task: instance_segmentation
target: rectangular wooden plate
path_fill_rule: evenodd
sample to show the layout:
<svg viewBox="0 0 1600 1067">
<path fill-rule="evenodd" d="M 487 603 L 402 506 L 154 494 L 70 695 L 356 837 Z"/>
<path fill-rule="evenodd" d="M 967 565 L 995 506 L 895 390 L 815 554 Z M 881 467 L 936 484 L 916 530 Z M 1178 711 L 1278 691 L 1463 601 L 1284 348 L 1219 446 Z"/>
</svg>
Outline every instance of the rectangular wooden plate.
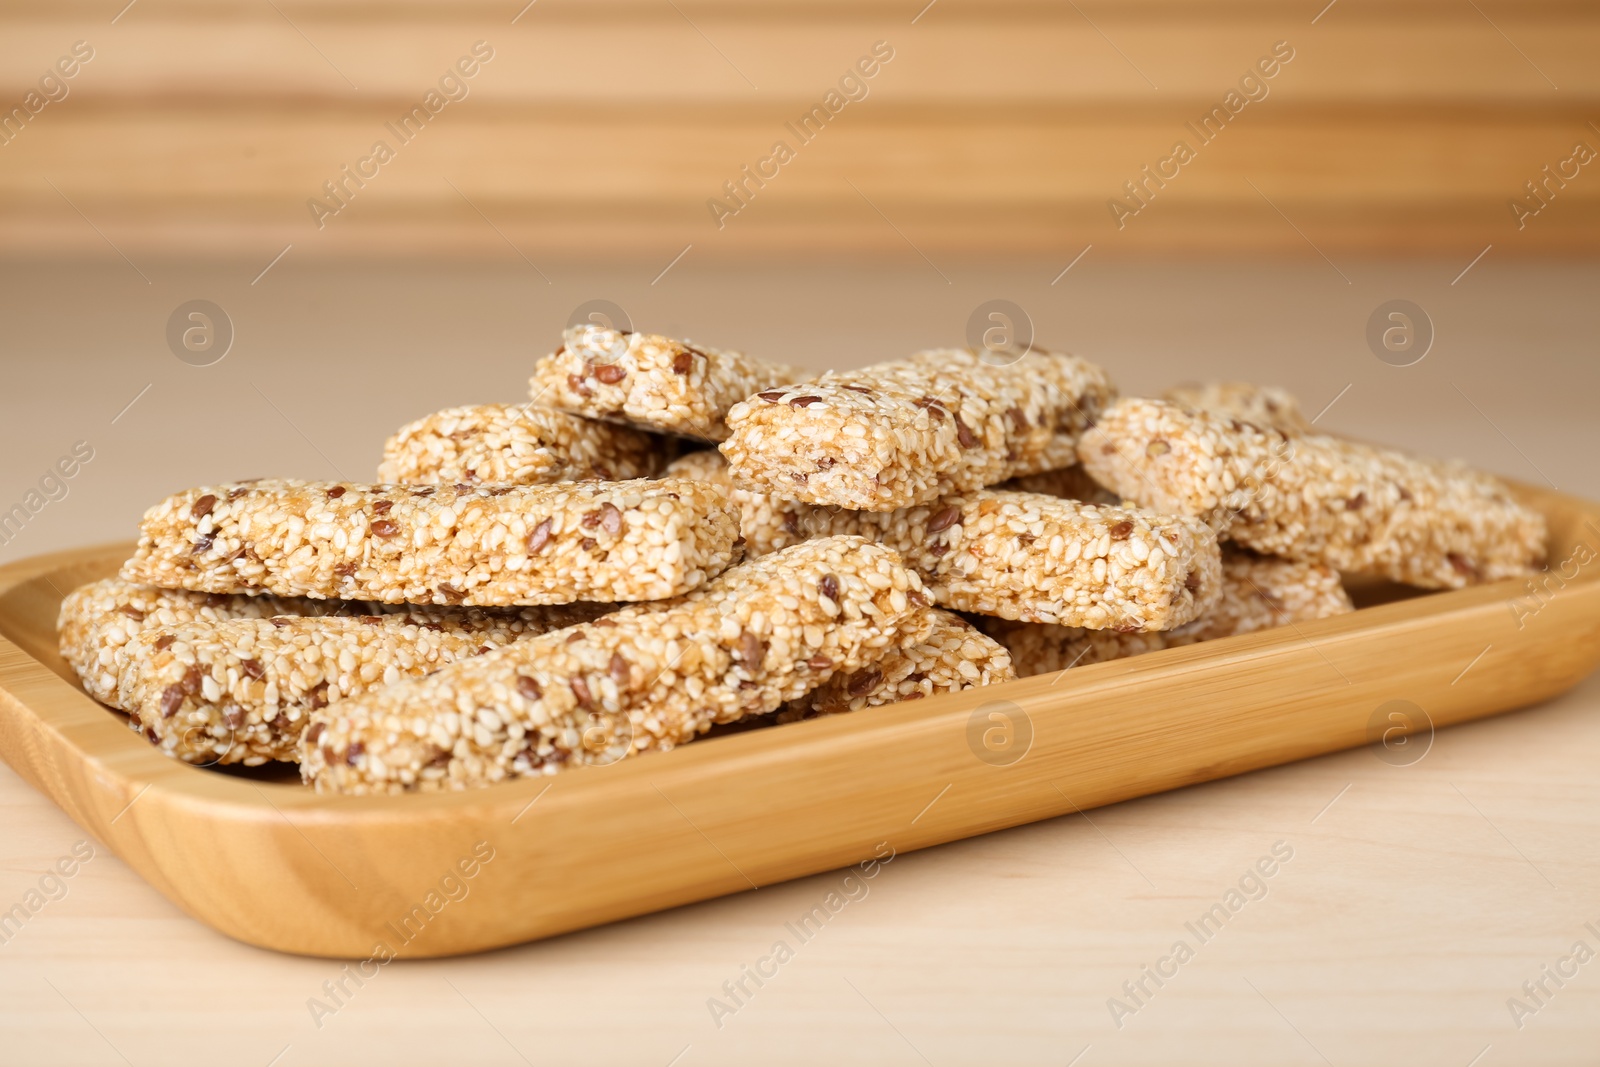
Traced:
<svg viewBox="0 0 1600 1067">
<path fill-rule="evenodd" d="M 1396 589 L 1361 587 L 1353 614 L 860 713 L 706 739 L 665 754 L 461 793 L 372 798 L 318 797 L 287 773 L 198 769 L 165 758 L 81 689 L 56 650 L 55 618 L 65 592 L 113 572 L 131 550 L 127 544 L 59 553 L 0 567 L 0 755 L 187 913 L 242 941 L 290 952 L 359 959 L 440 956 L 504 946 L 853 864 L 890 849 L 901 852 L 1364 744 L 1396 760 L 1415 759 L 1437 728 L 1545 700 L 1576 684 L 1600 658 L 1600 507 L 1559 493 L 1517 487 L 1550 520 L 1549 569 L 1537 598 L 1519 581 L 1403 598 Z"/>
</svg>

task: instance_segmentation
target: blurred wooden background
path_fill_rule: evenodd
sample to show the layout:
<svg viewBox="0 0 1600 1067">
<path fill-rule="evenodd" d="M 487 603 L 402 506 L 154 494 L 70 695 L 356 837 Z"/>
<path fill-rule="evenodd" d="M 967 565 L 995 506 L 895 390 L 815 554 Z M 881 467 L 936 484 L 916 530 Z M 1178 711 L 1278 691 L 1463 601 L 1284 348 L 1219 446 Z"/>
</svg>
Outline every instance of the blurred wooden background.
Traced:
<svg viewBox="0 0 1600 1067">
<path fill-rule="evenodd" d="M 0 2 L 0 109 L 11 110 L 76 40 L 89 42 L 95 57 L 0 150 L 0 237 L 5 255 L 227 257 L 266 262 L 287 244 L 313 257 L 418 255 L 631 257 L 665 262 L 690 243 L 704 256 L 877 254 L 1072 255 L 1089 243 L 1106 252 L 1224 250 L 1315 255 L 1316 248 L 1470 256 L 1491 242 L 1505 254 L 1594 251 L 1600 231 L 1600 160 L 1547 194 L 1550 203 L 1519 230 L 1508 203 L 1584 143 L 1600 150 L 1600 4 L 1575 0 L 965 0 L 741 0 L 505 0 L 435 4 L 369 0 L 69 0 L 48 4 Z M 800 147 L 785 126 L 817 103 L 876 41 L 888 41 L 895 56 L 813 142 Z M 495 55 L 415 141 L 401 146 L 386 129 L 481 39 Z M 1184 124 L 1209 111 L 1281 39 L 1296 55 L 1212 144 L 1201 146 Z M 1106 203 L 1182 138 L 1199 154 L 1120 230 Z M 705 203 L 783 138 L 798 155 L 719 230 Z M 321 230 L 305 202 L 384 138 L 398 152 Z"/>
</svg>

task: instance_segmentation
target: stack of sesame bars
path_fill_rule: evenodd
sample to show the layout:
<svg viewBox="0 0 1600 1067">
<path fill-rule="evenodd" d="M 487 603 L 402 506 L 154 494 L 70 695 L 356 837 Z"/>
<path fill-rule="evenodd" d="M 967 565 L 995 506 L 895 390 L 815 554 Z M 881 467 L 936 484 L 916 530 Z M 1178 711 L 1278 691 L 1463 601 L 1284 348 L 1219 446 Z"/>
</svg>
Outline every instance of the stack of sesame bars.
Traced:
<svg viewBox="0 0 1600 1067">
<path fill-rule="evenodd" d="M 168 755 L 197 765 L 293 762 L 317 791 L 358 794 L 458 789 L 608 763 L 690 742 L 716 727 L 772 725 L 890 704 L 1351 611 L 1340 573 L 1364 573 L 1432 589 L 1529 574 L 1543 552 L 1543 521 L 1489 475 L 1316 434 L 1289 395 L 1270 388 L 1223 384 L 1174 390 L 1161 400 L 1120 399 L 1103 369 L 1067 353 L 949 349 L 819 377 L 733 351 L 616 328 L 578 325 L 534 369 L 529 403 L 450 408 L 408 424 L 390 438 L 373 484 L 264 480 L 196 487 L 151 507 L 122 574 L 73 591 L 60 609 L 60 648 L 91 696 L 127 714 L 129 725 Z"/>
</svg>

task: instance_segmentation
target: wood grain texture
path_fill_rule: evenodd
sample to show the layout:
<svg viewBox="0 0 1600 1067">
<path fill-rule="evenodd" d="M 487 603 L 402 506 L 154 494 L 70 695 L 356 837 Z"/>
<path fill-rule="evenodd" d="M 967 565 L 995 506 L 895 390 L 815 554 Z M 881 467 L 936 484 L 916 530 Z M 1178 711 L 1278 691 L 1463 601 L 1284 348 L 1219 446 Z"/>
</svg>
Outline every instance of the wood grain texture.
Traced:
<svg viewBox="0 0 1600 1067">
<path fill-rule="evenodd" d="M 1178 249 L 1450 251 L 1493 243 L 1509 254 L 1591 250 L 1600 236 L 1600 183 L 1586 171 L 1552 190 L 1549 206 L 1520 228 L 1508 205 L 1582 141 L 1600 149 L 1593 113 L 1600 98 L 1600 11 L 1586 4 L 1339 3 L 1327 11 L 1246 0 L 1069 4 L 940 2 L 912 23 L 918 4 L 540 3 L 511 23 L 521 5 L 195 4 L 143 0 L 113 25 L 97 5 L 0 6 L 0 106 L 10 109 L 74 40 L 90 41 L 97 55 L 0 153 L 0 235 L 14 252 L 131 255 L 261 258 L 293 242 L 301 254 L 334 258 L 384 253 L 500 255 L 509 241 L 527 253 L 666 259 L 690 242 L 710 256 L 808 252 L 1011 254 L 1095 243 L 1110 254 Z M 319 230 L 306 203 L 359 157 L 478 39 L 491 42 L 496 55 L 426 131 Z M 812 144 L 801 145 L 785 130 L 880 39 L 896 54 Z M 1213 107 L 1278 40 L 1296 53 L 1215 143 L 1201 147 L 1185 125 Z M 1126 227 L 1116 226 L 1107 202 L 1186 137 L 1200 155 Z M 785 137 L 798 157 L 720 229 L 705 204 Z"/>
<path fill-rule="evenodd" d="M 1438 728 L 1543 700 L 1577 684 L 1600 660 L 1600 583 L 1591 570 L 1521 619 L 1509 606 L 1522 584 L 1511 582 L 1381 604 L 1346 616 L 873 711 L 703 741 L 662 756 L 465 793 L 390 798 L 329 798 L 261 775 L 213 773 L 164 759 L 74 685 L 54 653 L 53 621 L 63 589 L 113 570 L 126 545 L 13 563 L 0 579 L 0 749 L 12 766 L 185 911 L 239 940 L 291 952 L 361 959 L 385 943 L 399 956 L 439 956 L 503 946 L 870 860 L 883 842 L 897 853 L 1368 743 L 1373 709 L 1398 696 L 1416 703 Z M 1551 559 L 1564 560 L 1579 541 L 1600 549 L 1599 509 L 1558 493 L 1522 488 L 1551 519 Z M 473 908 L 439 907 L 407 942 L 397 932 L 427 889 L 486 848 L 495 858 L 475 875 Z M 1010 748 L 980 740 L 990 728 L 1010 729 Z M 1474 672 L 1474 685 L 1456 687 L 1464 663 Z"/>
</svg>

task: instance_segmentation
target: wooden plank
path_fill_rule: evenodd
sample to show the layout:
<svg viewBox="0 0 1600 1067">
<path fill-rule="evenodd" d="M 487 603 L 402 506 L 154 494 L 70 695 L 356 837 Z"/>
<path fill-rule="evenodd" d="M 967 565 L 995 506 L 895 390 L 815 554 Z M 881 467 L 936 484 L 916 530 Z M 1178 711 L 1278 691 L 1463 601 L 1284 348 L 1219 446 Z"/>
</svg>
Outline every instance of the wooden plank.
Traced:
<svg viewBox="0 0 1600 1067">
<path fill-rule="evenodd" d="M 1593 249 L 1600 184 L 1581 177 L 1555 189 L 1549 207 L 1518 229 L 1509 203 L 1581 141 L 1600 146 L 1593 115 L 1600 98 L 1600 8 L 1557 0 L 1487 7 L 1422 0 L 1394 5 L 1347 0 L 1325 13 L 1248 0 L 1148 0 L 1070 5 L 943 0 L 915 23 L 898 4 L 706 3 L 544 3 L 517 21 L 498 5 L 333 4 L 143 3 L 113 26 L 96 5 L 0 6 L 0 106 L 11 106 L 73 40 L 93 38 L 96 54 L 55 102 L 0 147 L 0 238 L 20 254 L 113 255 L 108 239 L 140 254 L 256 257 L 297 241 L 314 257 L 401 252 L 504 256 L 506 241 L 551 253 L 658 257 L 699 241 L 708 255 L 793 251 L 913 255 L 918 248 L 965 254 L 1055 251 L 1094 240 L 1110 252 L 1209 247 L 1296 253 L 1352 248 L 1459 253 L 1497 242 L 1512 254 Z M 367 152 L 475 40 L 493 38 L 496 56 L 433 124 L 322 230 L 313 226 L 307 200 Z M 1121 228 L 1109 203 L 1145 165 L 1156 165 L 1279 39 L 1296 52 L 1230 129 Z M 801 146 L 784 125 L 804 115 L 877 40 L 890 40 L 896 55 L 815 142 Z M 724 228 L 715 227 L 707 201 L 782 137 L 801 153 Z"/>
<path fill-rule="evenodd" d="M 1471 251 L 1492 240 L 1511 253 L 1591 246 L 1600 228 L 1600 182 L 1574 180 L 1519 231 L 1507 204 L 1585 134 L 1583 113 L 1492 109 L 1390 109 L 1380 124 L 1362 109 L 1280 109 L 1244 114 L 1211 144 L 1202 146 L 1175 113 L 1126 108 L 1084 116 L 1065 109 L 882 108 L 841 119 L 804 147 L 772 115 L 689 108 L 589 108 L 554 117 L 488 106 L 448 113 L 408 145 L 388 135 L 382 110 L 326 109 L 290 120 L 269 109 L 184 109 L 152 123 L 136 108 L 85 106 L 25 130 L 0 173 L 0 224 L 11 247 L 106 252 L 105 243 L 77 210 L 124 248 L 175 253 L 191 248 L 252 258 L 294 242 L 312 257 L 413 246 L 505 255 L 504 238 L 541 252 L 625 251 L 651 258 L 699 241 L 708 254 L 791 247 L 882 250 L 1052 249 L 1094 241 L 1108 252 L 1167 246 L 1300 250 L 1369 247 Z M 781 136 L 798 145 L 798 156 L 719 229 L 706 203 L 734 178 Z M 1156 165 L 1179 137 L 1192 141 L 1199 155 L 1119 230 L 1107 205 L 1146 164 Z M 398 155 L 318 229 L 306 204 L 330 181 L 384 136 L 394 141 Z"/>
<path fill-rule="evenodd" d="M 444 6 L 424 0 L 276 0 L 276 6 L 297 21 L 441 22 L 506 23 L 525 7 L 525 0 L 465 0 Z M 674 0 L 690 16 L 755 21 L 897 21 L 907 23 L 927 6 L 925 0 Z M 1077 6 L 1100 22 L 1103 17 L 1234 17 L 1271 11 L 1307 23 L 1327 6 L 1326 0 L 1082 0 L 1077 0 Z M 138 6 L 144 18 L 208 22 L 266 21 L 262 6 L 252 0 L 141 0 Z M 557 21 L 611 22 L 624 18 L 662 18 L 662 6 L 651 0 L 539 0 L 539 23 Z M 1054 0 L 939 0 L 937 7 L 942 19 L 989 22 L 1059 16 L 1062 6 Z M 26 0 L 0 0 L 0 19 L 22 23 L 68 18 L 86 24 L 106 24 L 121 8 L 96 0 L 61 0 L 46 7 Z M 1379 21 L 1397 14 L 1456 15 L 1463 6 L 1455 0 L 1338 0 L 1342 18 Z M 1587 0 L 1491 0 L 1480 5 L 1497 20 L 1563 17 L 1593 7 Z"/>
<path fill-rule="evenodd" d="M 263 7 L 265 19 L 214 24 L 143 17 L 105 32 L 74 21 L 12 23 L 0 18 L 0 101 L 18 98 L 73 41 L 87 39 L 97 52 L 71 86 L 75 101 L 147 99 L 147 107 L 180 104 L 197 96 L 246 101 L 257 98 L 415 101 L 476 41 L 488 40 L 497 54 L 469 86 L 475 100 L 556 106 L 585 101 L 797 103 L 818 99 L 879 39 L 891 43 L 896 56 L 868 86 L 884 102 L 1094 102 L 1219 99 L 1278 40 L 1289 40 L 1297 55 L 1268 86 L 1276 100 L 1303 103 L 1410 101 L 1567 103 L 1600 96 L 1600 65 L 1592 61 L 1600 30 L 1600 10 L 1592 8 L 1530 21 L 1519 15 L 1503 24 L 1515 47 L 1465 4 L 1453 10 L 1310 24 L 1272 10 L 1219 19 L 1189 15 L 1153 21 L 1111 11 L 1091 25 L 1072 11 L 975 24 L 951 20 L 905 25 L 806 20 L 777 25 L 720 15 L 687 22 L 664 4 L 656 14 L 612 25 L 562 20 L 526 32 L 476 23 L 325 21 L 296 28 Z"/>
</svg>

